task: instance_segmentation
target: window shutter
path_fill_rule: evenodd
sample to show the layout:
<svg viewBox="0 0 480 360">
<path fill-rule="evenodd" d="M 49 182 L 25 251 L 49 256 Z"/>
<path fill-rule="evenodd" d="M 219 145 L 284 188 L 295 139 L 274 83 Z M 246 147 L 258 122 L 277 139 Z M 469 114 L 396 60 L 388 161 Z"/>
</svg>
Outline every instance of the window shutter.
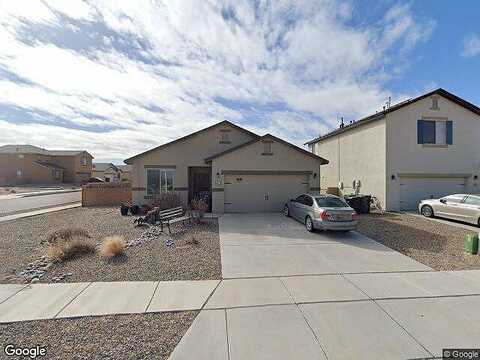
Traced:
<svg viewBox="0 0 480 360">
<path fill-rule="evenodd" d="M 424 121 L 422 120 L 417 120 L 417 142 L 418 144 L 422 144 L 424 143 L 423 138 L 423 125 Z"/>
<path fill-rule="evenodd" d="M 446 142 L 448 145 L 452 145 L 453 143 L 453 122 L 451 121 L 446 121 Z"/>
</svg>

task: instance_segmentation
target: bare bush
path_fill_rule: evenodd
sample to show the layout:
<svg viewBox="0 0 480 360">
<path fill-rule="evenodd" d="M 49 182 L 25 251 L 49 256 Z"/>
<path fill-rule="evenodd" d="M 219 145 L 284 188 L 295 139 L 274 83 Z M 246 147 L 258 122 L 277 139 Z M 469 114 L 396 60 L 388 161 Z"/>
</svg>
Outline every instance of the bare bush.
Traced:
<svg viewBox="0 0 480 360">
<path fill-rule="evenodd" d="M 49 234 L 45 241 L 49 244 L 53 244 L 69 242 L 74 239 L 83 238 L 89 239 L 91 238 L 89 234 L 85 229 L 72 227 L 71 228 L 67 228 L 56 230 Z"/>
<path fill-rule="evenodd" d="M 204 200 L 200 198 L 196 198 L 192 200 L 191 203 L 192 210 L 194 210 L 198 212 L 198 220 L 200 221 L 204 218 L 204 214 L 208 211 L 209 206 L 207 202 Z"/>
<path fill-rule="evenodd" d="M 79 236 L 74 236 L 67 241 L 62 241 L 54 243 L 49 244 L 47 251 L 47 255 L 51 260 L 56 262 L 60 262 L 83 256 L 87 254 L 94 253 L 96 249 L 94 244 L 89 237 Z"/>
<path fill-rule="evenodd" d="M 116 256 L 122 255 L 124 252 L 126 247 L 126 243 L 123 237 L 118 235 L 110 236 L 105 238 L 101 246 L 100 255 L 105 258 L 112 258 Z"/>
<path fill-rule="evenodd" d="M 154 197 L 153 202 L 153 207 L 157 207 L 161 210 L 163 210 L 182 206 L 182 201 L 179 193 L 173 192 L 166 192 L 158 194 L 157 193 Z"/>
<path fill-rule="evenodd" d="M 186 240 L 186 244 L 191 245 L 198 245 L 200 243 L 195 236 L 190 236 L 192 237 Z"/>
</svg>

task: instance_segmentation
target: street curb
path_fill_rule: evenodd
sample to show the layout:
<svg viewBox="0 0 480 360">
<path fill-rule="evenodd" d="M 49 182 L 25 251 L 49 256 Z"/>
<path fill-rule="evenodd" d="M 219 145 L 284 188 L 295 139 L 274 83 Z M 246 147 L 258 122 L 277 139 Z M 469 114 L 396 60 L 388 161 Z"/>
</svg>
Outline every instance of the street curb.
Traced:
<svg viewBox="0 0 480 360">
<path fill-rule="evenodd" d="M 38 210 L 35 210 L 16 214 L 8 215 L 0 217 L 0 223 L 2 222 L 14 220 L 24 218 L 40 215 L 48 213 L 60 211 L 79 207 L 83 207 L 82 206 L 81 202 L 77 202 L 79 203 L 76 203 L 60 206 L 51 207 Z"/>
<path fill-rule="evenodd" d="M 62 190 L 47 192 L 49 191 L 43 192 L 38 192 L 22 194 L 18 194 L 18 197 L 30 197 L 41 196 L 57 194 L 69 193 L 76 192 L 80 192 L 83 190 L 79 189 L 72 189 L 70 190 Z"/>
</svg>

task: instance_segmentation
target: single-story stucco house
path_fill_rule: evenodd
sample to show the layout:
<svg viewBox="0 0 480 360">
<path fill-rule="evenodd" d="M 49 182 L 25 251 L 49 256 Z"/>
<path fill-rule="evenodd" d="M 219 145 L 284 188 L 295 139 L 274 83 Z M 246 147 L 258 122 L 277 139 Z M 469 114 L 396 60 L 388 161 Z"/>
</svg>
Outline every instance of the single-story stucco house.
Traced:
<svg viewBox="0 0 480 360">
<path fill-rule="evenodd" d="M 318 137 L 306 143 L 312 153 L 321 154 L 329 159 L 329 164 L 322 167 L 321 188 L 338 187 L 345 193 L 352 193 L 354 180 L 360 187 L 360 192 L 375 195 L 386 210 L 394 211 L 405 210 L 415 210 L 422 199 L 436 198 L 455 193 L 480 193 L 479 185 L 480 165 L 480 108 L 443 89 L 438 89 L 392 106 L 370 116 L 343 126 L 331 132 Z"/>
<path fill-rule="evenodd" d="M 269 134 L 260 136 L 228 121 L 224 121 L 124 160 L 126 164 L 132 165 L 132 200 L 137 205 L 148 204 L 157 192 L 175 191 L 180 193 L 185 205 L 198 196 L 208 200 L 212 213 L 237 212 L 256 212 L 281 211 L 285 202 L 304 192 L 319 191 L 320 166 L 329 163 L 326 159 Z"/>
</svg>

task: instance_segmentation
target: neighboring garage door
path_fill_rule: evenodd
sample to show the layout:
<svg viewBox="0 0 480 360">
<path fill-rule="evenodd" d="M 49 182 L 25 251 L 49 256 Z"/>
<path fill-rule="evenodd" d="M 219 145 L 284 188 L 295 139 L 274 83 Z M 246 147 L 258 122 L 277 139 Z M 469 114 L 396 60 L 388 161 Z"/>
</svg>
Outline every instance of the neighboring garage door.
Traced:
<svg viewBox="0 0 480 360">
<path fill-rule="evenodd" d="M 465 193 L 465 178 L 400 178 L 400 210 L 416 210 L 420 201 L 425 199 L 438 198 L 448 195 L 458 193 Z"/>
<path fill-rule="evenodd" d="M 308 179 L 307 175 L 225 175 L 224 183 L 225 199 L 225 212 L 278 212 L 282 211 L 284 205 L 289 199 L 294 198 L 303 193 L 307 192 L 308 186 Z"/>
</svg>

